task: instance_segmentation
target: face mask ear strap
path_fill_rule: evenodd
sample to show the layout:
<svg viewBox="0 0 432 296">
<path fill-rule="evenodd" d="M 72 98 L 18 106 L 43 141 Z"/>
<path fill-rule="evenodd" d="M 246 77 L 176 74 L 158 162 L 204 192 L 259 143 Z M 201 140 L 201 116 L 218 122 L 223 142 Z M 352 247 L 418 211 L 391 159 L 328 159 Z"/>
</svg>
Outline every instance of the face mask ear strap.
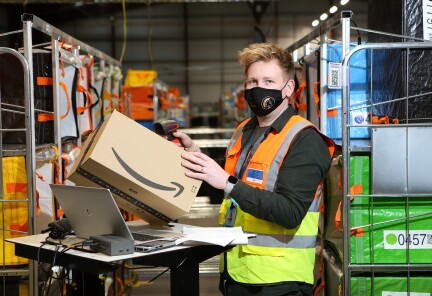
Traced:
<svg viewBox="0 0 432 296">
<path fill-rule="evenodd" d="M 283 90 L 288 84 L 288 82 L 292 80 L 293 79 L 288 79 L 284 86 L 281 90 L 282 92 Z M 285 100 L 285 98 L 289 98 L 289 97 L 287 94 L 284 98 Z M 292 90 L 291 94 L 291 96 L 293 92 Z"/>
</svg>

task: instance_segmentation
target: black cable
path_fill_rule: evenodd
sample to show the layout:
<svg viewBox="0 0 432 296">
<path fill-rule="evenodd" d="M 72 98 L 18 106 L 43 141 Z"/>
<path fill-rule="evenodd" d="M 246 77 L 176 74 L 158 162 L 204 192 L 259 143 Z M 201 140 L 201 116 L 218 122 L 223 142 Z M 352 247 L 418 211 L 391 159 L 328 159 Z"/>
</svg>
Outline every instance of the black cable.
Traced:
<svg viewBox="0 0 432 296">
<path fill-rule="evenodd" d="M 150 283 L 152 282 L 161 276 L 169 270 L 172 268 L 170 267 L 168 268 L 167 269 L 163 271 L 155 277 L 153 278 L 149 281 L 147 282 Z M 179 268 L 187 259 L 187 257 L 186 257 L 178 264 L 179 265 L 175 267 L 175 269 Z"/>
<path fill-rule="evenodd" d="M 53 258 L 53 260 L 51 264 L 50 274 L 48 282 L 48 288 L 46 294 L 47 295 L 49 295 L 49 292 L 51 287 L 51 283 L 53 278 L 52 273 L 53 275 L 53 268 L 55 265 L 57 255 L 59 250 L 61 246 L 59 245 L 57 246 L 56 247 L 55 252 Z"/>
<path fill-rule="evenodd" d="M 354 28 L 355 27 L 358 34 L 358 45 L 361 45 L 361 35 L 359 29 L 358 31 L 358 27 L 356 23 L 352 20 L 350 21 L 354 24 Z"/>
</svg>

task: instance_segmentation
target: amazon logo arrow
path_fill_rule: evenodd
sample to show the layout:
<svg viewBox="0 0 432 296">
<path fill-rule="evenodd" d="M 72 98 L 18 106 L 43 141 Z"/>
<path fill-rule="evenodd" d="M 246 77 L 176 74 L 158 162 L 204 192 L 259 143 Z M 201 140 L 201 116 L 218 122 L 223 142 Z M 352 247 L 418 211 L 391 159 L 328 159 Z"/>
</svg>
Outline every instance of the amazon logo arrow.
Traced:
<svg viewBox="0 0 432 296">
<path fill-rule="evenodd" d="M 170 183 L 178 187 L 170 187 L 159 184 L 152 181 L 144 177 L 137 172 L 128 165 L 119 155 L 112 146 L 112 150 L 116 158 L 122 167 L 133 177 L 140 182 L 146 185 L 146 186 L 165 191 L 176 191 L 178 188 L 178 192 L 173 196 L 175 197 L 179 196 L 184 190 L 184 186 L 176 182 L 172 182 Z"/>
</svg>

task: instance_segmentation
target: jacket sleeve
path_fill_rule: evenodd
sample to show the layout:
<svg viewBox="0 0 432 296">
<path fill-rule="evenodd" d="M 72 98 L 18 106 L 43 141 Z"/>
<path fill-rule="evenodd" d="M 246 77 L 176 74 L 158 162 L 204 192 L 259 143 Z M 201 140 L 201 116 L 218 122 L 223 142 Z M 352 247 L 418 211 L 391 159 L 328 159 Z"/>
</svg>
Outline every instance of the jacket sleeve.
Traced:
<svg viewBox="0 0 432 296">
<path fill-rule="evenodd" d="M 240 180 L 233 189 L 230 194 L 240 206 L 242 210 L 258 218 L 284 226 L 291 229 L 296 227 L 300 224 L 307 212 L 314 198 L 316 190 L 319 184 L 326 176 L 330 168 L 331 162 L 331 157 L 326 144 L 320 135 L 313 128 L 307 128 L 298 134 L 294 140 L 281 166 L 277 179 L 274 192 L 257 188 L 245 183 Z"/>
</svg>

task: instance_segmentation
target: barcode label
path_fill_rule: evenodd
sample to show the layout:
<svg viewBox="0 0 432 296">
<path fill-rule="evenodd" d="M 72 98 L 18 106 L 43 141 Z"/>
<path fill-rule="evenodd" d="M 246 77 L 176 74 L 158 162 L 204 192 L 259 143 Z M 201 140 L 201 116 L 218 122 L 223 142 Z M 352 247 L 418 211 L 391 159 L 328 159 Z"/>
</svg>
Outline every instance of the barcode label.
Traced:
<svg viewBox="0 0 432 296">
<path fill-rule="evenodd" d="M 423 0 L 423 38 L 432 41 L 432 0 Z"/>
<path fill-rule="evenodd" d="M 382 291 L 382 296 L 408 296 L 408 293 L 406 292 L 398 292 Z M 409 296 L 428 296 L 432 295 L 430 293 L 414 292 L 410 292 Z"/>
<path fill-rule="evenodd" d="M 404 230 L 384 230 L 384 249 L 432 249 L 432 230 L 410 230 L 408 233 Z"/>
<path fill-rule="evenodd" d="M 329 62 L 328 67 L 328 88 L 331 89 L 341 89 L 342 85 L 342 80 L 341 76 L 342 64 L 340 63 L 335 63 Z"/>
</svg>

